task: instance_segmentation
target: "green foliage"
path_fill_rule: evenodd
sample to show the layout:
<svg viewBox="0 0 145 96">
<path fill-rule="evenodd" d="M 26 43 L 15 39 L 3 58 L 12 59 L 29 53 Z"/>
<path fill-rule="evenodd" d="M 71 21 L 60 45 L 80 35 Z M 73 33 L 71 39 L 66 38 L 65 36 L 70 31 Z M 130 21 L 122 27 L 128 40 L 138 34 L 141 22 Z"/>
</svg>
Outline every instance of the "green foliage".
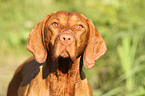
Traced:
<svg viewBox="0 0 145 96">
<path fill-rule="evenodd" d="M 127 91 L 132 93 L 132 95 L 134 95 L 134 91 L 137 92 L 143 89 L 139 89 L 138 87 L 138 83 L 137 85 L 136 80 L 137 80 L 139 79 L 135 77 L 140 73 L 138 72 L 142 72 L 143 68 L 142 70 L 142 66 L 144 69 L 144 66 L 140 65 L 139 67 L 140 62 L 141 64 L 140 60 L 137 60 L 138 58 L 136 58 L 135 57 L 137 49 L 138 43 L 139 45 L 139 39 L 140 35 L 139 33 L 137 34 L 132 35 L 124 34 L 121 38 L 122 45 L 120 46 L 118 46 L 118 52 L 122 67 L 122 69 L 124 72 L 124 74 L 118 79 L 121 81 L 125 80 L 125 87 Z M 143 56 L 140 56 L 139 55 L 139 59 L 140 57 L 142 57 L 142 60 L 145 60 L 145 56 L 141 55 Z M 142 81 L 141 79 L 140 82 L 144 82 L 145 77 L 142 77 Z M 139 86 L 139 87 L 143 87 L 144 86 Z M 133 89 L 136 88 L 138 89 Z"/>
<path fill-rule="evenodd" d="M 93 89 L 94 96 L 144 96 L 145 94 L 145 75 L 144 77 L 145 71 L 145 43 L 144 45 L 145 39 L 145 19 L 144 21 L 145 13 L 145 2 L 141 0 L 40 0 L 0 0 L 0 42 L 1 40 L 0 49 L 0 54 L 5 55 L 5 53 L 10 54 L 23 53 L 21 54 L 26 55 L 26 50 L 25 48 L 27 43 L 27 39 L 28 35 L 34 26 L 46 15 L 51 13 L 55 11 L 72 11 L 84 14 L 87 18 L 91 19 L 105 41 L 107 45 L 108 50 L 103 57 L 96 61 L 96 65 L 93 69 L 89 70 L 84 69 L 90 83 Z M 5 93 L 0 88 L 0 95 Z M 2 89 L 4 85 L 3 84 Z"/>
</svg>

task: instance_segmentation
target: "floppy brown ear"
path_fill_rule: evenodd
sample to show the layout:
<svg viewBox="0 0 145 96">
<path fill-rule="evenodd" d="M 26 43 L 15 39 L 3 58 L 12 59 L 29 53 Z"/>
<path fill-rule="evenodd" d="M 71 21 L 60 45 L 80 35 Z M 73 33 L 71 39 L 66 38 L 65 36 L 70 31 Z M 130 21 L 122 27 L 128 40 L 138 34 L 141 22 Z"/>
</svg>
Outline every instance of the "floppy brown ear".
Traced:
<svg viewBox="0 0 145 96">
<path fill-rule="evenodd" d="M 106 52 L 107 48 L 105 42 L 102 38 L 98 31 L 96 30 L 94 25 L 93 24 L 91 20 L 88 20 L 89 30 L 89 38 L 87 46 L 84 52 L 83 59 L 84 66 L 88 69 L 89 69 L 93 68 L 95 64 L 95 60 L 97 60 L 99 58 Z"/>
<path fill-rule="evenodd" d="M 48 15 L 44 17 L 41 22 L 40 22 L 33 28 L 28 37 L 28 39 L 27 50 L 31 52 L 33 55 L 35 59 L 38 63 L 42 63 L 45 62 L 45 61 L 47 57 L 47 51 L 45 47 L 44 46 L 43 40 L 44 36 L 44 30 L 45 24 L 48 19 L 50 16 L 51 15 Z"/>
</svg>

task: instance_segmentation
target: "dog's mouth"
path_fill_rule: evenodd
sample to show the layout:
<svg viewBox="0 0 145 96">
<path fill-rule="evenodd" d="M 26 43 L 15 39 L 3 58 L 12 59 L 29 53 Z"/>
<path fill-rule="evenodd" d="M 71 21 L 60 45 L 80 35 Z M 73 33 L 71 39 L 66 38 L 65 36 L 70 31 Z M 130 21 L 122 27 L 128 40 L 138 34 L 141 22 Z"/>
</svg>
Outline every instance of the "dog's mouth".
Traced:
<svg viewBox="0 0 145 96">
<path fill-rule="evenodd" d="M 69 58 L 70 56 L 69 52 L 65 50 L 64 50 L 60 53 L 59 57 L 65 58 Z"/>
<path fill-rule="evenodd" d="M 55 44 L 51 47 L 49 48 L 52 49 L 51 53 L 52 51 L 51 55 L 52 53 L 52 58 L 55 58 L 53 59 L 58 60 L 59 57 L 66 59 L 66 58 L 70 58 L 71 61 L 74 61 L 76 59 L 77 53 L 76 55 L 77 51 L 75 50 L 77 50 L 75 46 L 76 46 L 76 43 L 75 42 L 71 42 L 73 43 L 69 45 L 65 45 L 61 43 L 59 39 L 56 39 L 56 40 Z"/>
<path fill-rule="evenodd" d="M 68 49 L 70 48 L 66 49 L 68 48 L 61 46 L 63 47 L 59 48 L 59 50 L 54 51 L 54 53 L 53 57 L 56 62 L 59 58 L 62 58 L 67 59 L 65 58 L 70 59 L 70 61 L 74 61 L 76 58 L 74 54 L 72 53 L 73 52 Z"/>
<path fill-rule="evenodd" d="M 72 53 L 71 55 L 71 51 L 70 53 L 67 49 L 64 49 L 59 55 L 59 57 L 61 57 L 65 59 L 66 58 L 70 58 L 71 61 L 74 61 L 75 59 L 75 57 Z"/>
</svg>

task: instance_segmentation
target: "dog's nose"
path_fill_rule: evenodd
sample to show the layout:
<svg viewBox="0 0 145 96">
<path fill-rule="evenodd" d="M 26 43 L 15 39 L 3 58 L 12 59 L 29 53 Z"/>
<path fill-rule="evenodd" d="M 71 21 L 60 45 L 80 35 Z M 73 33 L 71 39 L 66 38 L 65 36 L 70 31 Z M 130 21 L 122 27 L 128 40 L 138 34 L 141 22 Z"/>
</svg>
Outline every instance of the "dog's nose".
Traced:
<svg viewBox="0 0 145 96">
<path fill-rule="evenodd" d="M 72 43 L 74 39 L 73 35 L 72 35 L 68 33 L 62 33 L 64 34 L 60 34 L 60 40 L 62 44 L 66 46 L 71 44 Z"/>
</svg>

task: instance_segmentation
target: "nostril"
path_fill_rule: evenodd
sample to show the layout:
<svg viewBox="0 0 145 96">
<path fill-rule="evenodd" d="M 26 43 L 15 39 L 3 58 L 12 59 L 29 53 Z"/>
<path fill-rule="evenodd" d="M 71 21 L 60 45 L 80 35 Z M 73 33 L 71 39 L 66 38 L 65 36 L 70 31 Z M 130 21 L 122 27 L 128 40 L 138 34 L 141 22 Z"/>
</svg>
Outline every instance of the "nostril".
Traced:
<svg viewBox="0 0 145 96">
<path fill-rule="evenodd" d="M 60 35 L 60 40 L 62 44 L 66 46 L 71 44 L 73 42 L 74 38 L 71 34 L 65 33 L 61 34 Z"/>
</svg>

